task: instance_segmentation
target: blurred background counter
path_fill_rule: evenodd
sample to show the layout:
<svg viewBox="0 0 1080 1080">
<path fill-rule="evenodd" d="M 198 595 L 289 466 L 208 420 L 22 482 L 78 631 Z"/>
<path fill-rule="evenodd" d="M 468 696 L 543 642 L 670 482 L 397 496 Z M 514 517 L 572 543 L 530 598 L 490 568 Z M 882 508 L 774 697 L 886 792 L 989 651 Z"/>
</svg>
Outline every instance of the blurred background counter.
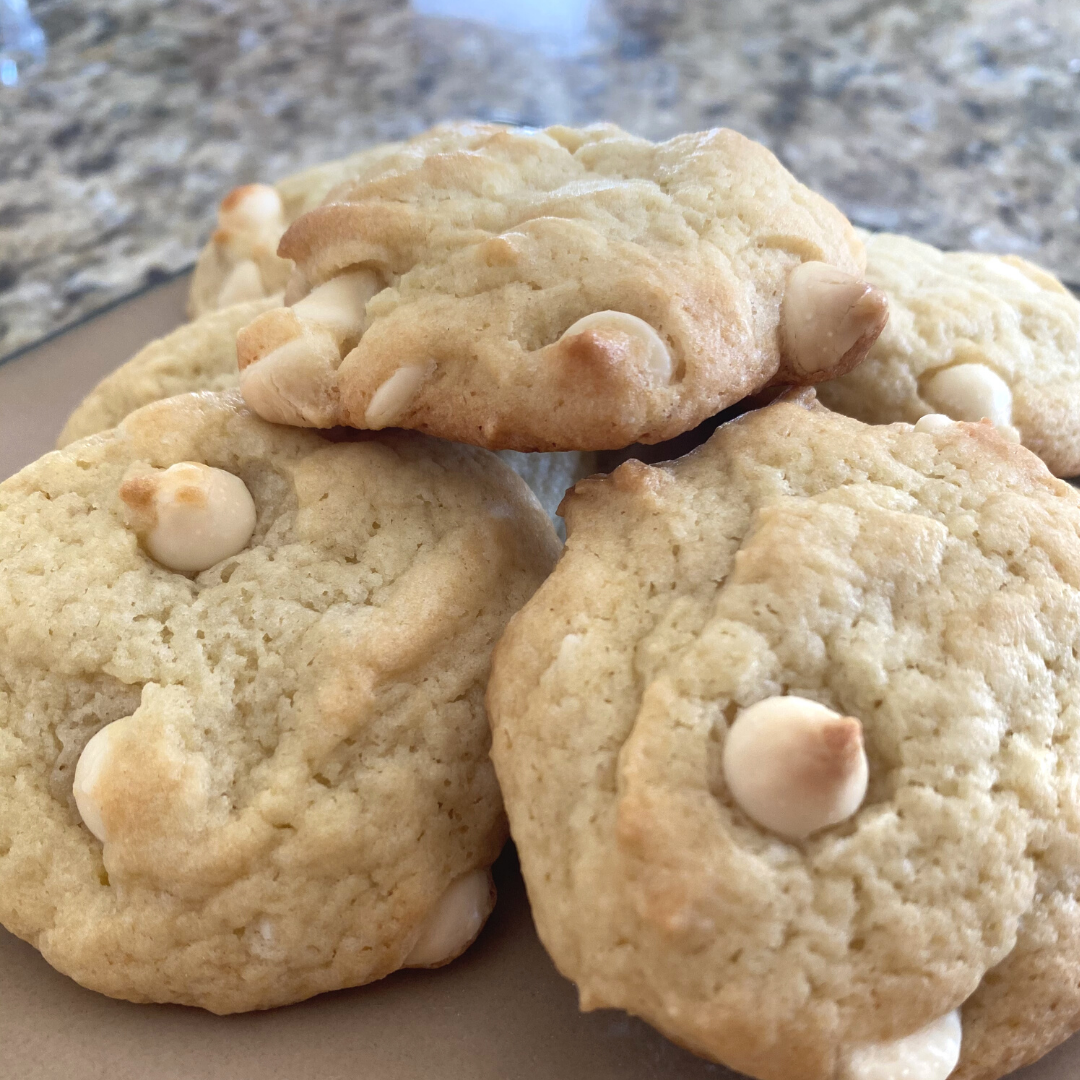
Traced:
<svg viewBox="0 0 1080 1080">
<path fill-rule="evenodd" d="M 798 177 L 837 203 L 857 225 L 907 233 L 945 247 L 1019 253 L 1080 284 L 1080 5 L 1074 0 L 930 0 L 904 4 L 873 0 L 179 0 L 0 0 L 5 47 L 0 54 L 0 358 L 11 354 L 82 317 L 187 268 L 212 228 L 217 200 L 236 183 L 271 179 L 378 141 L 407 137 L 444 118 L 471 117 L 531 125 L 611 120 L 650 139 L 722 124 L 766 143 Z"/>
</svg>

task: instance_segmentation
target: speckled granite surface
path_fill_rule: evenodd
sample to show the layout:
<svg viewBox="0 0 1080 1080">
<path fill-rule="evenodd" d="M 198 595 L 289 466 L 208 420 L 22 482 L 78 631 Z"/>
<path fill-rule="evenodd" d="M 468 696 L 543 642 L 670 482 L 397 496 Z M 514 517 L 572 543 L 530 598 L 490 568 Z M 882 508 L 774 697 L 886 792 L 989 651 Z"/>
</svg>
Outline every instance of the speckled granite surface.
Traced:
<svg viewBox="0 0 1080 1080">
<path fill-rule="evenodd" d="M 910 233 L 943 246 L 1018 252 L 1034 258 L 1075 284 L 1080 280 L 1080 5 L 1074 0 L 931 0 L 902 4 L 878 0 L 763 0 L 742 4 L 695 0 L 600 0 L 551 0 L 542 34 L 452 16 L 485 11 L 512 22 L 514 0 L 414 0 L 418 11 L 398 0 L 30 0 L 30 9 L 49 37 L 48 59 L 12 87 L 0 86 L 0 356 L 191 263 L 212 224 L 215 203 L 234 183 L 282 174 L 374 141 L 408 135 L 441 118 L 474 116 L 534 124 L 609 118 L 651 138 L 722 123 L 766 142 L 799 177 L 837 202 L 858 224 Z"/>
</svg>

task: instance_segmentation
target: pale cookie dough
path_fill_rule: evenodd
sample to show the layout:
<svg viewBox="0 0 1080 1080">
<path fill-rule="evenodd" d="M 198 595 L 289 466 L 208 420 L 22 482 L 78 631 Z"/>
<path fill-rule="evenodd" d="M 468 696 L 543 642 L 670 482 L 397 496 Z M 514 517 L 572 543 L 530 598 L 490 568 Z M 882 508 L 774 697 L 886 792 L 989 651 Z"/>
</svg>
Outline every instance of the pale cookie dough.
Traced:
<svg viewBox="0 0 1080 1080">
<path fill-rule="evenodd" d="M 267 297 L 284 290 L 294 263 L 277 255 L 277 247 L 284 229 L 302 213 L 319 205 L 335 186 L 361 173 L 398 148 L 400 143 L 380 144 L 340 160 L 320 164 L 271 184 L 245 184 L 230 191 L 219 204 L 217 227 L 200 254 L 189 289 L 188 314 L 193 318 L 238 302 Z"/>
<path fill-rule="evenodd" d="M 103 379 L 72 412 L 57 440 L 58 449 L 84 437 L 112 428 L 132 411 L 157 400 L 192 391 L 224 391 L 237 387 L 238 379 L 235 338 L 238 330 L 261 312 L 277 306 L 279 298 L 271 297 L 239 304 L 205 315 L 146 345 L 129 360 Z"/>
<path fill-rule="evenodd" d="M 249 405 L 267 420 L 301 426 L 405 427 L 490 448 L 529 451 L 610 449 L 671 438 L 768 384 L 811 384 L 847 371 L 863 357 L 888 315 L 883 296 L 862 281 L 863 247 L 842 213 L 797 182 L 764 147 L 721 128 L 655 144 L 605 124 L 589 128 L 509 129 L 483 123 L 440 126 L 388 154 L 291 224 L 278 252 L 296 263 L 283 308 L 262 315 L 238 335 L 242 391 Z"/>
<path fill-rule="evenodd" d="M 469 946 L 492 908 L 489 868 L 506 836 L 483 699 L 492 648 L 508 619 L 549 572 L 559 547 L 550 523 L 520 478 L 487 452 L 400 432 L 341 443 L 259 421 L 234 394 L 189 394 L 144 407 L 111 431 L 51 453 L 0 486 L 0 923 L 38 948 L 49 962 L 87 987 L 128 1000 L 187 1003 L 221 1013 L 266 1008 L 379 978 L 403 966 L 439 966 Z"/>
<path fill-rule="evenodd" d="M 866 237 L 866 279 L 887 294 L 891 314 L 887 325 L 862 364 L 847 375 L 819 387 L 819 398 L 829 407 L 871 423 L 914 422 L 926 414 L 937 413 L 964 420 L 990 419 L 1042 458 L 1055 476 L 1070 477 L 1080 474 L 1080 302 L 1055 277 L 1019 257 L 965 252 L 947 253 L 905 237 L 881 233 Z"/>
<path fill-rule="evenodd" d="M 56 443 L 61 448 L 76 440 L 112 428 L 134 409 L 157 400 L 185 392 L 206 390 L 223 391 L 238 386 L 235 333 L 258 314 L 278 305 L 276 297 L 236 305 L 209 313 L 151 343 L 99 383 L 70 416 Z M 565 493 L 576 481 L 597 471 L 596 455 L 585 452 L 528 454 L 506 451 L 499 454 L 530 486 L 551 518 L 560 537 L 565 535 L 558 508 Z"/>
<path fill-rule="evenodd" d="M 659 467 L 630 460 L 607 478 L 583 481 L 566 500 L 569 539 L 554 573 L 511 623 L 496 652 L 488 696 L 495 762 L 540 936 L 561 971 L 578 984 L 582 1008 L 622 1007 L 697 1052 L 761 1080 L 893 1080 L 901 1062 L 912 1080 L 991 1080 L 1034 1060 L 1080 1025 L 1080 696 L 1080 495 L 989 424 L 955 423 L 933 434 L 903 424 L 875 428 L 822 409 L 808 390 L 724 425 L 696 453 Z"/>
</svg>

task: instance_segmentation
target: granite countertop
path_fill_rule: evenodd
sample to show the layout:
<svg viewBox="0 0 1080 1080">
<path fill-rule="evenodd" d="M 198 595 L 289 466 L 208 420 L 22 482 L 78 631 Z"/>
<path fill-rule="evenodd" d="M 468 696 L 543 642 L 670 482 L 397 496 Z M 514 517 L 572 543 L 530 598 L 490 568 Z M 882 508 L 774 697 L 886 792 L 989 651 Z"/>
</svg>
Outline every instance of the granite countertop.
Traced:
<svg viewBox="0 0 1080 1080">
<path fill-rule="evenodd" d="M 1073 0 L 833 0 L 718 3 L 708 0 L 520 0 L 88 0 L 30 0 L 29 12 L 45 32 L 47 56 L 18 68 L 0 54 L 0 356 L 7 355 L 111 302 L 190 266 L 213 223 L 216 201 L 237 182 L 269 179 L 382 140 L 410 135 L 443 118 L 470 116 L 536 125 L 609 119 L 650 138 L 716 125 L 731 126 L 769 145 L 793 172 L 865 226 L 906 232 L 943 246 L 1021 253 L 1080 284 L 1080 6 Z"/>
</svg>

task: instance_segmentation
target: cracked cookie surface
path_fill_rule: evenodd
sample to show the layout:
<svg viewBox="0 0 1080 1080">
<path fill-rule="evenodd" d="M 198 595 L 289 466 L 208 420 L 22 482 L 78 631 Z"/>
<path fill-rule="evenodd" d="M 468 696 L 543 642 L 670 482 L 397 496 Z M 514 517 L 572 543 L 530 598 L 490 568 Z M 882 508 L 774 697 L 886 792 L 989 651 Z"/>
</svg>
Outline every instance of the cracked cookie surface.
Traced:
<svg viewBox="0 0 1080 1080">
<path fill-rule="evenodd" d="M 491 454 L 402 432 L 334 444 L 311 432 L 275 427 L 252 415 L 235 394 L 187 394 L 139 409 L 114 429 L 49 454 L 0 485 L 0 922 L 38 948 L 49 962 L 87 987 L 134 1001 L 173 1001 L 225 1012 L 270 1007 L 381 977 L 409 962 L 428 967 L 447 938 L 445 925 L 425 933 L 426 921 L 457 881 L 470 883 L 454 908 L 474 937 L 491 903 L 469 875 L 484 874 L 505 839 L 505 820 L 491 762 L 483 696 L 492 648 L 509 617 L 547 574 L 558 548 L 550 523 L 521 480 Z M 150 558 L 132 512 L 157 529 L 180 527 L 203 507 L 181 481 L 162 489 L 163 470 L 190 460 L 190 476 L 238 476 L 254 501 L 255 520 L 228 541 L 235 553 L 199 573 L 176 573 Z M 167 518 L 153 492 L 173 500 Z"/>
<path fill-rule="evenodd" d="M 539 934 L 560 970 L 577 983 L 583 1008 L 621 1007 L 641 1016 L 679 1043 L 762 1080 L 835 1080 L 864 1048 L 893 1043 L 960 1008 L 964 1035 L 955 1080 L 991 1080 L 1037 1058 L 1080 1026 L 1080 914 L 1073 893 L 1080 853 L 1080 495 L 987 424 L 953 424 L 933 435 L 903 425 L 871 427 L 816 406 L 807 392 L 730 422 L 687 458 L 656 467 L 628 461 L 606 479 L 582 481 L 566 501 L 569 539 L 557 569 L 510 625 L 497 649 L 488 694 L 495 761 Z M 745 814 L 724 778 L 727 731 L 757 701 L 786 701 L 791 694 L 860 721 L 869 771 L 865 797 L 854 814 L 801 840 L 786 841 Z"/>
<path fill-rule="evenodd" d="M 261 316 L 238 337 L 244 397 L 266 419 L 303 426 L 406 427 L 499 450 L 598 450 L 669 439 L 769 383 L 813 383 L 857 364 L 884 321 L 884 308 L 859 280 L 864 258 L 861 243 L 840 211 L 798 183 L 763 146 L 722 128 L 654 144 L 610 126 L 539 131 L 462 123 L 434 129 L 389 153 L 288 227 L 278 252 L 297 264 L 284 309 Z M 782 308 L 790 301 L 789 278 L 802 301 L 791 302 L 792 333 L 782 333 Z"/>
<path fill-rule="evenodd" d="M 825 405 L 870 423 L 914 422 L 928 413 L 944 413 L 955 419 L 974 420 L 984 415 L 1016 429 L 1022 443 L 1039 456 L 1057 477 L 1080 476 L 1080 302 L 1052 275 L 1022 258 L 970 252 L 944 252 L 905 237 L 882 233 L 866 237 L 867 280 L 887 294 L 891 318 L 862 365 L 818 390 Z"/>
</svg>

